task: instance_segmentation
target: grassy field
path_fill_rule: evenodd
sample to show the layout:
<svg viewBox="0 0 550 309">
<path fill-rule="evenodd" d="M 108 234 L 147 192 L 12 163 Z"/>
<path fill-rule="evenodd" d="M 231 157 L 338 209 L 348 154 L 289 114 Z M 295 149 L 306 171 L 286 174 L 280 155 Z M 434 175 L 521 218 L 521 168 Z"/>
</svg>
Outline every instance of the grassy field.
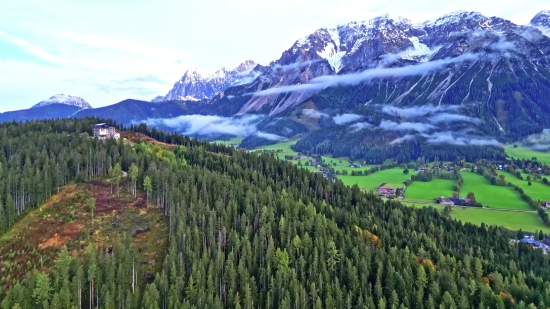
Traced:
<svg viewBox="0 0 550 309">
<path fill-rule="evenodd" d="M 544 152 L 536 151 L 523 147 L 519 146 L 518 148 L 514 148 L 513 145 L 509 145 L 504 147 L 507 154 L 512 157 L 519 159 L 531 159 L 534 157 L 536 157 L 538 161 L 543 163 L 550 164 L 550 152 Z"/>
<path fill-rule="evenodd" d="M 289 141 L 281 142 L 271 145 L 270 145 L 259 147 L 253 150 L 253 151 L 266 150 L 273 150 L 278 151 L 276 150 L 281 150 L 281 152 L 277 152 L 276 154 L 283 160 L 285 155 L 289 155 L 296 156 L 297 154 L 298 153 L 291 149 L 291 146 L 295 144 L 298 140 L 291 140 Z"/>
<path fill-rule="evenodd" d="M 344 184 L 352 186 L 352 185 L 357 184 L 361 188 L 367 190 L 375 189 L 383 183 L 386 183 L 386 186 L 391 187 L 397 188 L 403 186 L 403 182 L 410 178 L 410 174 L 408 175 L 403 174 L 403 170 L 399 168 L 394 168 L 386 170 L 379 171 L 367 176 L 354 176 L 346 175 L 348 176 L 339 175 L 338 178 L 342 180 Z"/>
<path fill-rule="evenodd" d="M 526 202 L 522 200 L 519 193 L 512 188 L 507 186 L 492 186 L 489 181 L 479 174 L 470 172 L 461 172 L 462 176 L 464 180 L 464 184 L 461 190 L 461 195 L 466 196 L 470 192 L 474 193 L 477 201 L 484 205 L 493 208 L 525 210 L 532 210 Z"/>
<path fill-rule="evenodd" d="M 524 190 L 525 194 L 536 200 L 541 199 L 539 200 L 546 201 L 550 201 L 550 186 L 545 184 L 540 180 L 534 181 L 532 179 L 532 184 L 530 187 L 526 179 L 528 175 L 524 173 L 522 173 L 524 180 L 519 179 L 514 175 L 510 174 L 509 172 L 503 171 L 499 171 L 499 175 L 505 175 L 505 182 L 510 182 L 518 186 Z"/>
<path fill-rule="evenodd" d="M 242 141 L 245 138 L 243 137 L 235 137 L 229 140 L 223 141 L 225 140 L 218 140 L 212 141 L 213 143 L 226 144 L 224 145 L 234 144 L 239 145 Z"/>
<path fill-rule="evenodd" d="M 429 182 L 414 181 L 406 190 L 405 195 L 405 199 L 408 199 L 422 201 L 432 201 L 436 197 L 443 196 L 448 197 L 452 195 L 454 185 L 455 181 L 447 179 L 434 179 Z"/>
<path fill-rule="evenodd" d="M 461 220 L 463 223 L 468 222 L 478 225 L 484 223 L 487 225 L 497 225 L 505 227 L 512 230 L 520 230 L 534 232 L 542 229 L 546 233 L 550 230 L 546 227 L 545 227 L 540 217 L 534 212 L 518 212 L 504 211 L 470 208 L 464 208 L 454 207 L 451 213 L 451 217 L 457 220 Z"/>
<path fill-rule="evenodd" d="M 540 218 L 536 213 L 531 211 L 527 212 L 507 211 L 476 208 L 457 207 L 453 207 L 450 216 L 454 219 L 463 223 L 471 223 L 480 226 L 482 222 L 488 225 L 493 225 L 502 226 L 511 230 L 517 230 L 521 229 L 523 231 L 536 232 L 542 229 L 544 233 L 548 233 L 550 230 L 545 226 Z M 402 202 L 404 205 L 417 208 L 432 207 L 442 212 L 445 206 L 434 204 L 430 204 L 407 202 Z"/>
</svg>

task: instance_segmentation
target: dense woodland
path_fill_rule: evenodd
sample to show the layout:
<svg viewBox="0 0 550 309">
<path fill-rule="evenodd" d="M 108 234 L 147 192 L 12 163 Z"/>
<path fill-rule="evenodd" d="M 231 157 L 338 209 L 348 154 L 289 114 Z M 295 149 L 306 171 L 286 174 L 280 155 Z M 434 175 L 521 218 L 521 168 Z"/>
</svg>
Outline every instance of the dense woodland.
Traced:
<svg viewBox="0 0 550 309">
<path fill-rule="evenodd" d="M 335 157 L 349 157 L 353 160 L 365 160 L 367 164 L 381 164 L 389 158 L 396 160 L 400 163 L 407 163 L 423 157 L 428 161 L 453 161 L 460 158 L 473 163 L 480 158 L 496 161 L 505 161 L 506 155 L 503 148 L 494 146 L 439 144 L 430 143 L 420 136 L 412 140 L 394 144 L 389 143 L 400 135 L 388 136 L 383 132 L 363 130 L 352 134 L 347 128 L 327 127 L 311 132 L 291 147 L 296 151 L 309 154 L 331 154 Z"/>
<path fill-rule="evenodd" d="M 23 124 L 7 123 L 0 125 L 0 215 L 2 232 L 28 210 L 37 206 L 60 187 L 72 181 L 84 182 L 109 173 L 117 163 L 127 172 L 132 164 L 137 167 L 137 188 L 148 192 L 151 203 L 164 210 L 170 229 L 170 244 L 167 253 L 162 272 L 152 277 L 143 277 L 132 258 L 133 247 L 127 236 L 122 236 L 109 254 L 90 244 L 81 257 L 71 256 L 66 249 L 61 251 L 53 269 L 35 269 L 22 281 L 7 291 L 0 291 L 1 308 L 282 308 L 529 308 L 546 309 L 550 303 L 550 267 L 547 257 L 523 244 L 513 244 L 509 240 L 522 235 L 499 227 L 476 226 L 451 220 L 432 208 L 419 209 L 406 207 L 396 202 L 384 202 L 377 196 L 362 193 L 358 187 L 347 187 L 277 159 L 271 154 L 255 154 L 149 129 L 143 125 L 130 128 L 167 143 L 179 144 L 173 152 L 154 146 L 91 139 L 87 136 L 95 119 L 33 122 Z"/>
</svg>

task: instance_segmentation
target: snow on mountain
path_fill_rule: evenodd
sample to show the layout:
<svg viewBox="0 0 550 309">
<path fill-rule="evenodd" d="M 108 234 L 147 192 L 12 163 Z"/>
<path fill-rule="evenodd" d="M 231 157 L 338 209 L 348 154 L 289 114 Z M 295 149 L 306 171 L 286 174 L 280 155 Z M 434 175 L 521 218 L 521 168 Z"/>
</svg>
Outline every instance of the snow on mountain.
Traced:
<svg viewBox="0 0 550 309">
<path fill-rule="evenodd" d="M 48 99 L 40 102 L 31 107 L 32 108 L 41 107 L 53 104 L 61 104 L 79 107 L 79 108 L 84 109 L 92 109 L 93 107 L 87 102 L 83 99 L 79 97 L 65 94 L 56 94 Z"/>
<path fill-rule="evenodd" d="M 228 88 L 232 85 L 238 82 L 242 83 L 242 81 L 253 75 L 253 71 L 257 64 L 251 60 L 247 60 L 234 69 L 228 70 L 224 67 L 211 74 L 205 73 L 195 68 L 187 70 L 182 78 L 175 83 L 173 87 L 161 100 L 194 100 L 196 101 L 210 98 L 214 96 Z"/>
<path fill-rule="evenodd" d="M 153 103 L 160 102 L 164 101 L 163 96 L 157 96 L 150 101 Z"/>
<path fill-rule="evenodd" d="M 546 10 L 539 12 L 530 22 L 531 25 L 538 28 L 543 34 L 549 37 L 550 37 L 550 10 Z"/>
</svg>

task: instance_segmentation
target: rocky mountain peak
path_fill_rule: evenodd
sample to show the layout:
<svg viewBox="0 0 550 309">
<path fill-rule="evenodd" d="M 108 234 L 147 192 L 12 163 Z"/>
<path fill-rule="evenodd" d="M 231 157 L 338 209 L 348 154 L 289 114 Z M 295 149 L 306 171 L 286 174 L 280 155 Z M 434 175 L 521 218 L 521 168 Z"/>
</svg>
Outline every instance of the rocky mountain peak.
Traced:
<svg viewBox="0 0 550 309">
<path fill-rule="evenodd" d="M 209 99 L 228 88 L 236 82 L 241 82 L 250 74 L 257 64 L 251 60 L 246 60 L 234 69 L 229 71 L 226 67 L 222 67 L 213 73 L 206 73 L 196 68 L 191 68 L 185 72 L 182 78 L 176 82 L 167 95 L 163 97 L 162 101 L 173 100 L 198 100 Z"/>
<path fill-rule="evenodd" d="M 536 14 L 530 22 L 531 25 L 539 27 L 546 27 L 550 28 L 550 10 L 544 10 Z"/>
<path fill-rule="evenodd" d="M 165 97 L 161 96 L 157 96 L 150 101 L 154 103 L 163 101 L 163 98 Z"/>
<path fill-rule="evenodd" d="M 46 106 L 54 104 L 61 104 L 78 107 L 82 109 L 92 109 L 93 107 L 87 102 L 83 99 L 79 97 L 65 94 L 56 94 L 48 99 L 40 102 L 30 108 L 34 108 Z"/>
</svg>

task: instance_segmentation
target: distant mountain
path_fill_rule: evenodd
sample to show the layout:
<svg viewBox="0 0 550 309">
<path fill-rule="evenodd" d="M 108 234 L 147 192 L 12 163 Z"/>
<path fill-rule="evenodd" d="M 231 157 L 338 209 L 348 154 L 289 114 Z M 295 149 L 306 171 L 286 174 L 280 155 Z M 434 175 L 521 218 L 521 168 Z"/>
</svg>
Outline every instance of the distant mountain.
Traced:
<svg viewBox="0 0 550 309">
<path fill-rule="evenodd" d="M 164 97 L 162 96 L 158 96 L 154 98 L 150 101 L 154 103 L 156 102 L 160 102 L 164 101 Z"/>
<path fill-rule="evenodd" d="M 210 74 L 202 73 L 196 68 L 186 71 L 182 78 L 175 83 L 173 87 L 163 99 L 164 101 L 175 100 L 199 100 L 211 98 L 231 86 L 242 81 L 246 82 L 246 80 L 253 76 L 252 70 L 258 65 L 250 59 L 241 64 L 236 68 L 232 70 L 228 70 L 223 67 L 214 73 Z"/>
<path fill-rule="evenodd" d="M 64 104 L 55 103 L 39 107 L 34 107 L 29 109 L 23 110 L 0 113 L 0 122 L 8 122 L 13 121 L 22 122 L 35 120 L 50 119 L 65 118 L 69 117 L 73 115 L 82 109 L 77 106 L 68 105 Z"/>
<path fill-rule="evenodd" d="M 264 142 L 300 137 L 294 148 L 303 152 L 327 153 L 369 159 L 371 163 L 381 161 L 390 154 L 408 152 L 414 160 L 421 149 L 427 149 L 435 145 L 446 145 L 479 147 L 519 140 L 550 127 L 550 38 L 542 32 L 548 25 L 548 10 L 537 14 L 529 25 L 519 25 L 498 17 L 487 17 L 477 12 L 457 11 L 426 22 L 414 22 L 406 18 L 383 15 L 368 21 L 354 22 L 331 29 L 323 28 L 298 40 L 276 60 L 263 67 L 249 60 L 233 70 L 222 69 L 211 75 L 189 69 L 162 100 L 158 97 L 152 102 L 128 100 L 105 108 L 79 111 L 74 117 L 93 116 L 112 118 L 118 122 L 133 123 L 159 117 L 165 128 L 181 130 L 180 121 L 163 121 L 183 115 L 204 115 L 217 116 L 197 120 L 195 132 L 205 131 L 231 134 L 254 133 L 256 137 L 246 140 L 248 147 Z M 243 115 L 255 116 L 259 123 L 250 130 L 250 123 L 242 123 Z M 196 121 L 187 116 L 186 121 Z"/>
<path fill-rule="evenodd" d="M 541 32 L 547 36 L 550 36 L 550 10 L 544 10 L 546 11 L 542 11 L 535 16 L 531 21 L 530 24 L 538 28 Z"/>
<path fill-rule="evenodd" d="M 78 107 L 81 109 L 92 109 L 93 107 L 87 102 L 83 99 L 79 97 L 65 94 L 56 94 L 48 99 L 40 102 L 31 107 L 34 108 L 46 106 L 53 104 L 61 104 L 73 106 Z"/>
</svg>

